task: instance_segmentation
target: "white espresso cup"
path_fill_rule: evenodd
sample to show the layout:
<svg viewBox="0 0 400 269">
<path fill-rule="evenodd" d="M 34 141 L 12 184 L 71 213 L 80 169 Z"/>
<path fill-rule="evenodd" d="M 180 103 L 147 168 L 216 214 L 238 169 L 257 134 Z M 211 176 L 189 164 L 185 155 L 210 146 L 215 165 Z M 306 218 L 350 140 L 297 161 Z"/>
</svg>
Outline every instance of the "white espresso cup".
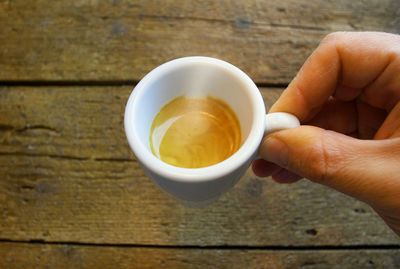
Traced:
<svg viewBox="0 0 400 269">
<path fill-rule="evenodd" d="M 200 202 L 215 199 L 235 185 L 244 174 L 257 155 L 257 150 L 264 135 L 279 129 L 292 128 L 299 126 L 299 121 L 295 116 L 285 113 L 278 113 L 266 114 L 265 106 L 261 95 L 256 85 L 245 73 L 236 67 L 224 61 L 213 58 L 196 56 L 181 58 L 165 63 L 148 73 L 137 85 L 130 96 L 126 106 L 124 122 L 127 138 L 139 164 L 146 174 L 159 186 L 165 191 L 178 199 L 190 202 Z M 194 97 L 205 97 L 209 95 L 218 98 L 228 103 L 238 117 L 241 128 L 242 142 L 240 147 L 233 155 L 217 164 L 200 168 L 183 168 L 174 166 L 164 162 L 155 156 L 150 149 L 150 131 L 153 120 L 162 107 L 173 99 L 179 96 Z"/>
</svg>

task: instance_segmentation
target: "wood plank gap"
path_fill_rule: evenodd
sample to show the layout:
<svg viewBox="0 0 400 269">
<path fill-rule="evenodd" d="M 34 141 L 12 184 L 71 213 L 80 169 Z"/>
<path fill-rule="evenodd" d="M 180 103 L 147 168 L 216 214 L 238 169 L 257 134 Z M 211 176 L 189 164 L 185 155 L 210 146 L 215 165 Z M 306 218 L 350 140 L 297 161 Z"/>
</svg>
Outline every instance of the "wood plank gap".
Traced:
<svg viewBox="0 0 400 269">
<path fill-rule="evenodd" d="M 283 89 L 287 88 L 288 84 L 284 83 L 255 83 L 257 87 L 262 88 L 283 88 Z"/>
<path fill-rule="evenodd" d="M 103 162 L 134 162 L 136 161 L 132 159 L 122 158 L 92 158 L 82 157 L 72 156 L 62 155 L 42 154 L 33 154 L 22 152 L 0 152 L 0 156 L 18 156 L 39 157 L 46 157 L 59 159 L 76 160 L 87 161 L 89 160 Z"/>
<path fill-rule="evenodd" d="M 246 249 L 250 250 L 289 251 L 307 251 L 346 250 L 396 250 L 400 249 L 400 245 L 391 244 L 379 245 L 359 245 L 337 246 L 326 245 L 314 246 L 310 246 L 306 245 L 302 246 L 283 246 L 279 245 L 263 246 L 233 245 L 208 245 L 204 246 L 200 245 L 164 245 L 142 244 L 132 244 L 96 243 L 67 241 L 46 241 L 41 239 L 21 240 L 16 240 L 0 238 L 0 243 L 12 243 L 48 245 L 66 245 L 81 246 L 104 247 L 133 248 L 145 248 L 168 249 L 199 249 L 222 250 L 241 250 Z"/>
<path fill-rule="evenodd" d="M 61 86 L 65 87 L 88 86 L 125 86 L 130 85 L 134 86 L 139 82 L 135 80 L 75 80 L 20 80 L 22 81 L 16 80 L 11 80 L 7 81 L 3 80 L 4 81 L 0 81 L 0 86 L 27 86 L 38 87 Z"/>
<path fill-rule="evenodd" d="M 8 81 L 0 81 L 0 86 L 13 87 L 22 86 L 43 87 L 56 86 L 69 87 L 86 86 L 90 87 L 103 86 L 133 86 L 137 85 L 139 81 L 135 80 L 103 80 L 105 81 L 99 80 L 76 80 L 78 81 L 70 80 L 23 80 L 19 81 L 15 80 Z M 255 82 L 256 86 L 260 88 L 285 88 L 289 85 L 285 83 L 259 83 Z"/>
</svg>

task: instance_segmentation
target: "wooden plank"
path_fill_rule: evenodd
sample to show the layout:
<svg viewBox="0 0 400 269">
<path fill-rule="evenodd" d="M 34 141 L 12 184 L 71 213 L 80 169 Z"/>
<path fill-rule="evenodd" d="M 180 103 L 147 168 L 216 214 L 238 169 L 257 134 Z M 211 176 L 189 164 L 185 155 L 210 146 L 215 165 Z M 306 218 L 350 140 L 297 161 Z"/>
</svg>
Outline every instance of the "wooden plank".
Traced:
<svg viewBox="0 0 400 269">
<path fill-rule="evenodd" d="M 79 158 L 104 158 L 131 159 L 132 155 L 125 137 L 123 123 L 123 115 L 126 103 L 133 86 L 119 87 L 106 87 L 6 87 L 0 88 L 0 152 L 7 153 L 45 155 Z"/>
<path fill-rule="evenodd" d="M 128 147 L 123 130 L 122 121 L 124 106 L 132 87 L 12 87 L 0 89 L 0 238 L 19 240 L 35 239 L 49 241 L 146 244 L 165 245 L 248 245 L 252 246 L 291 245 L 317 245 L 398 244 L 399 240 L 366 205 L 324 187 L 305 181 L 298 184 L 286 186 L 274 184 L 271 180 L 258 178 L 249 171 L 235 188 L 210 207 L 199 210 L 186 208 L 158 189 L 142 172 Z M 278 97 L 282 89 L 262 89 L 265 103 L 269 107 Z"/>
<path fill-rule="evenodd" d="M 376 214 L 365 205 L 332 190 L 306 181 L 293 185 L 278 185 L 267 179 L 257 178 L 250 172 L 230 191 L 213 204 L 203 209 L 193 209 L 185 207 L 163 192 L 146 177 L 136 163 L 131 161 L 118 161 L 74 160 L 62 158 L 10 155 L 0 157 L 0 238 L 16 240 L 36 240 L 70 242 L 165 245 L 190 245 L 273 246 L 277 245 L 288 246 L 361 245 L 400 244 L 399 239 L 381 220 Z"/>
<path fill-rule="evenodd" d="M 373 30 L 400 33 L 400 19 L 397 12 L 400 8 L 400 2 L 391 0 L 353 1 L 348 0 L 334 1 L 282 0 L 236 1 L 231 0 L 211 1 L 180 0 L 160 1 L 55 1 L 49 6 L 48 1 L 42 0 L 33 1 L 0 1 L 0 80 L 55 80 L 72 81 L 87 80 L 94 81 L 131 80 L 136 81 L 156 66 L 170 59 L 191 55 L 200 55 L 211 56 L 227 60 L 247 72 L 258 83 L 288 83 L 310 53 L 327 33 L 339 30 Z"/>
<path fill-rule="evenodd" d="M 97 246 L 55 245 L 11 243 L 0 243 L 0 268 L 7 268 L 126 268 L 273 268 L 300 268 L 304 269 L 323 268 L 400 268 L 400 250 L 312 250 L 294 251 L 284 250 L 280 251 L 266 250 L 232 249 L 199 249 L 121 247 Z"/>
</svg>

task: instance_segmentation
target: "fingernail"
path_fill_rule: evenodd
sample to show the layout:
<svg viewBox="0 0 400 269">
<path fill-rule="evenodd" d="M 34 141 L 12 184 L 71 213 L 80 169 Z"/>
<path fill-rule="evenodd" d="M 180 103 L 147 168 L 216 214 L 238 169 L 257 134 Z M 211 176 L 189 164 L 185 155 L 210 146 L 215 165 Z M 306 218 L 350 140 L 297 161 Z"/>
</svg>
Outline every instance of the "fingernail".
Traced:
<svg viewBox="0 0 400 269">
<path fill-rule="evenodd" d="M 274 163 L 282 167 L 287 167 L 289 159 L 289 150 L 286 144 L 279 140 L 273 137 L 266 137 L 263 141 L 259 151 L 260 156 L 264 158 L 266 160 Z"/>
</svg>

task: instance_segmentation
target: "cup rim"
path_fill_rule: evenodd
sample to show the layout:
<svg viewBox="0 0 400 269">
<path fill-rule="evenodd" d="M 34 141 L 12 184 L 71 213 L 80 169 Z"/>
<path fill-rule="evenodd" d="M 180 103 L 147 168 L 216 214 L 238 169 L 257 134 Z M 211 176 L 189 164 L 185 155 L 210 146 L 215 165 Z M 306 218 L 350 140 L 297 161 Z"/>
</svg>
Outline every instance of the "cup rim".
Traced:
<svg viewBox="0 0 400 269">
<path fill-rule="evenodd" d="M 128 142 L 138 161 L 153 173 L 173 181 L 189 183 L 192 182 L 204 182 L 214 180 L 230 174 L 240 167 L 246 164 L 253 157 L 257 150 L 264 133 L 265 125 L 265 106 L 260 91 L 250 77 L 237 67 L 225 61 L 211 57 L 199 56 L 188 56 L 169 61 L 157 67 L 144 76 L 136 86 L 132 92 L 126 105 L 124 119 L 124 126 Z M 252 110 L 253 119 L 250 132 L 241 146 L 233 155 L 221 162 L 210 166 L 199 168 L 185 168 L 173 166 L 162 161 L 155 156 L 140 139 L 139 133 L 134 127 L 135 103 L 139 102 L 145 91 L 147 85 L 173 69 L 181 67 L 183 65 L 198 63 L 215 65 L 237 77 L 247 85 L 245 89 L 249 94 L 252 105 Z"/>
</svg>

